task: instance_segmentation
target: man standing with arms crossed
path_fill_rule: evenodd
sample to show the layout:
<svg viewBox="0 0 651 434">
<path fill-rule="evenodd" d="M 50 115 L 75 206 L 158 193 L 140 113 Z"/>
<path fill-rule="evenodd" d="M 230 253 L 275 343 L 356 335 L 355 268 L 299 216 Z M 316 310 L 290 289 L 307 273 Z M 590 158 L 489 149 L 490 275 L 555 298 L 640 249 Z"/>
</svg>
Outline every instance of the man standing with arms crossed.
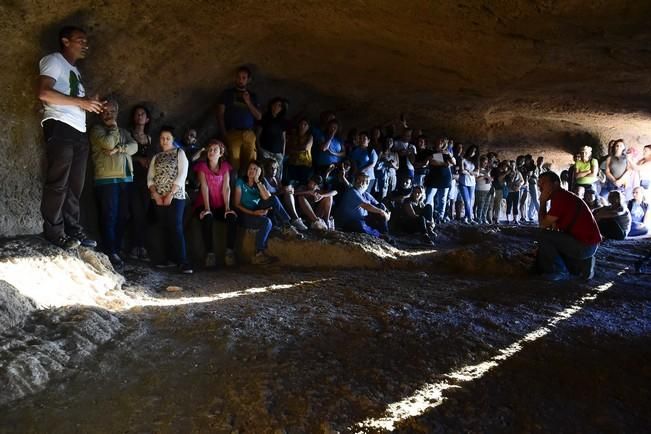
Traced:
<svg viewBox="0 0 651 434">
<path fill-rule="evenodd" d="M 86 236 L 80 224 L 80 199 L 84 184 L 89 147 L 86 131 L 86 112 L 101 113 L 105 105 L 96 98 L 86 97 L 80 74 L 75 65 L 77 61 L 86 57 L 88 50 L 87 36 L 85 31 L 76 27 L 68 26 L 61 29 L 59 33 L 60 51 L 43 57 L 39 63 L 40 72 L 38 87 L 38 97 L 44 108 L 42 124 L 46 148 L 47 166 L 41 208 L 44 221 L 44 235 L 47 240 L 64 249 L 71 249 L 83 245 L 87 247 L 95 247 L 97 243 Z"/>
<path fill-rule="evenodd" d="M 258 108 L 256 95 L 247 88 L 251 77 L 251 71 L 246 66 L 240 66 L 237 71 L 235 87 L 227 89 L 220 96 L 217 115 L 219 129 L 228 147 L 231 166 L 238 172 L 242 166 L 245 170 L 250 161 L 256 159 L 256 136 L 254 130 L 255 122 L 261 119 L 262 115 Z"/>
</svg>

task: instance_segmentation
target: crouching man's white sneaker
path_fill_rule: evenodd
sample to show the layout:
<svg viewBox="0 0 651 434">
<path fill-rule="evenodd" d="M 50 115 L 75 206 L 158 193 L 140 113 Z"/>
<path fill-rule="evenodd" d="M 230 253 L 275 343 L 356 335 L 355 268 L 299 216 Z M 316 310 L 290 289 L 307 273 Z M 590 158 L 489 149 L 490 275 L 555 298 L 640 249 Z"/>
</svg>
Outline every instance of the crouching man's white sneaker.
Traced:
<svg viewBox="0 0 651 434">
<path fill-rule="evenodd" d="M 291 222 L 292 226 L 298 230 L 299 231 L 306 231 L 309 229 L 308 228 L 304 223 L 302 219 L 298 218 Z"/>
<path fill-rule="evenodd" d="M 295 227 L 290 224 L 286 224 L 281 228 L 281 232 L 283 236 L 290 238 L 302 239 L 304 238 L 302 234 L 298 232 L 298 231 Z"/>
<path fill-rule="evenodd" d="M 313 230 L 322 231 L 327 231 L 328 227 L 324 221 L 320 218 L 319 218 L 312 223 L 310 228 Z"/>
</svg>

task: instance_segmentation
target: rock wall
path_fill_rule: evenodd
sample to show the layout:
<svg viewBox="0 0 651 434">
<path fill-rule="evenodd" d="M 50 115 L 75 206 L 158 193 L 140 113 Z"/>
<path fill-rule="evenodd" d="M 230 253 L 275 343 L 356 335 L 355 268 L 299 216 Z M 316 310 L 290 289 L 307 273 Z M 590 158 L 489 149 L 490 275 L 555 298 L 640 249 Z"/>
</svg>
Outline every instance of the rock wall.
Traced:
<svg viewBox="0 0 651 434">
<path fill-rule="evenodd" d="M 0 76 L 0 114 L 4 128 L 0 138 L 0 236 L 40 231 L 39 203 L 41 190 L 43 157 L 37 100 L 33 97 L 39 57 L 55 49 L 57 29 L 64 24 L 77 24 L 89 29 L 91 52 L 81 67 L 89 90 L 103 95 L 116 94 L 126 112 L 135 102 L 150 102 L 154 112 L 154 127 L 170 122 L 182 129 L 191 125 L 199 128 L 202 140 L 215 133 L 214 111 L 217 94 L 231 82 L 234 67 L 245 62 L 255 69 L 254 87 L 263 102 L 278 94 L 290 98 L 290 112 L 314 115 L 323 109 L 336 109 L 346 128 L 377 124 L 396 118 L 399 112 L 410 113 L 411 124 L 433 135 L 445 133 L 464 141 L 493 146 L 509 156 L 523 151 L 542 153 L 559 165 L 568 161 L 566 152 L 585 140 L 601 144 L 614 137 L 623 137 L 638 147 L 649 142 L 648 98 L 651 85 L 648 17 L 651 3 L 630 1 L 600 2 L 577 0 L 566 2 L 413 1 L 406 4 L 384 0 L 371 2 L 319 1 L 150 1 L 80 2 L 32 0 L 23 2 L 9 1 L 0 4 L 0 21 L 5 35 L 0 43 L 5 60 Z"/>
</svg>

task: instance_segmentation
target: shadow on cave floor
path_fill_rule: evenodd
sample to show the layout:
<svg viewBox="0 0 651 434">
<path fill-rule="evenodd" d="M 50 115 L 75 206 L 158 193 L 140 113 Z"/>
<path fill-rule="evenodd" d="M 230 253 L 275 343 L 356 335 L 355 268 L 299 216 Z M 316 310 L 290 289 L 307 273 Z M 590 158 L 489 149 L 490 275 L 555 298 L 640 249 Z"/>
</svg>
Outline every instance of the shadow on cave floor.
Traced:
<svg viewBox="0 0 651 434">
<path fill-rule="evenodd" d="M 309 270 L 278 267 L 197 273 L 189 279 L 136 266 L 127 272 L 127 292 L 147 287 L 156 273 L 158 286 L 184 284 L 181 293 L 159 293 L 149 285 L 149 292 L 170 304 L 135 307 L 118 313 L 123 330 L 66 379 L 51 383 L 44 391 L 15 402 L 2 410 L 2 432 L 289 432 L 355 432 L 360 421 L 384 416 L 388 405 L 412 395 L 426 383 L 440 380 L 447 373 L 486 362 L 533 331 L 549 328 L 548 334 L 522 344 L 522 349 L 484 375 L 446 391 L 442 404 L 395 423 L 398 432 L 548 432 L 643 431 L 648 425 L 651 372 L 647 365 L 651 345 L 651 281 L 624 270 L 648 250 L 648 244 L 637 242 L 605 243 L 599 251 L 599 274 L 593 283 L 535 281 L 513 270 L 527 261 L 487 273 L 475 265 L 461 266 L 471 258 L 496 256 L 502 260 L 522 255 L 521 241 L 529 229 L 508 229 L 492 236 L 461 228 L 469 249 L 449 250 L 451 269 L 441 274 L 441 260 L 391 269 Z M 550 319 L 578 304 L 582 308 L 549 327 Z M 504 245 L 487 250 L 494 242 L 497 236 Z"/>
</svg>

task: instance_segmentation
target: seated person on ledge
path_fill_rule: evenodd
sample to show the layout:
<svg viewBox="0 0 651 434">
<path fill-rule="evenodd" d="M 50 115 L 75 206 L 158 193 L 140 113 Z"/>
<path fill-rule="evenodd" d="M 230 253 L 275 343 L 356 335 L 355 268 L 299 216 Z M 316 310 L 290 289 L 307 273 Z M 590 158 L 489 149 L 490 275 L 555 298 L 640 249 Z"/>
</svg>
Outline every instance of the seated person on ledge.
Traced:
<svg viewBox="0 0 651 434">
<path fill-rule="evenodd" d="M 342 196 L 335 211 L 335 218 L 338 227 L 347 232 L 359 232 L 368 234 L 377 237 L 385 237 L 388 232 L 388 222 L 392 213 L 387 211 L 385 206 L 379 203 L 366 191 L 369 184 L 369 179 L 367 175 L 359 172 L 355 178 L 354 185 L 345 192 Z"/>
<path fill-rule="evenodd" d="M 553 280 L 563 279 L 567 271 L 588 280 L 594 276 L 595 254 L 601 241 L 601 235 L 596 222 L 587 205 L 577 196 L 561 188 L 561 179 L 553 172 L 546 172 L 539 176 L 538 185 L 540 192 L 540 200 L 539 223 L 540 227 L 547 230 L 541 231 L 539 241 L 539 248 L 536 263 L 537 270 Z M 551 203 L 549 210 L 547 204 Z"/>
<path fill-rule="evenodd" d="M 323 191 L 320 186 L 323 182 L 322 178 L 317 175 L 313 175 L 309 180 L 306 186 L 295 192 L 296 199 L 298 202 L 301 213 L 307 218 L 310 223 L 310 228 L 314 230 L 334 230 L 334 222 L 331 217 L 331 213 L 333 202 L 333 197 L 338 194 L 336 190 L 330 191 Z"/>
<path fill-rule="evenodd" d="M 410 197 L 406 198 L 403 203 L 402 208 L 397 215 L 400 230 L 407 233 L 421 233 L 424 241 L 429 244 L 434 242 L 436 235 L 434 232 L 433 210 L 432 205 L 425 203 L 425 194 L 422 186 L 414 186 Z"/>
<path fill-rule="evenodd" d="M 594 211 L 595 209 L 600 207 L 604 205 L 604 204 L 600 196 L 599 196 L 592 190 L 586 190 L 583 196 L 583 199 L 590 209 Z"/>
<path fill-rule="evenodd" d="M 329 191 L 335 191 L 339 195 L 336 199 L 336 201 L 340 199 L 342 194 L 346 192 L 351 186 L 350 178 L 351 168 L 351 164 L 349 160 L 345 160 L 336 166 L 332 166 L 326 173 L 326 175 L 322 177 L 324 183 Z"/>
<path fill-rule="evenodd" d="M 243 227 L 256 230 L 256 253 L 252 260 L 252 264 L 267 264 L 276 259 L 266 254 L 268 238 L 273 226 L 280 226 L 284 235 L 303 238 L 290 223 L 290 218 L 277 197 L 271 195 L 260 179 L 262 171 L 260 165 L 254 161 L 250 161 L 245 176 L 238 179 L 235 187 L 234 206 L 238 213 L 238 220 Z"/>
<path fill-rule="evenodd" d="M 199 161 L 193 168 L 197 175 L 200 187 L 200 193 L 193 203 L 194 213 L 201 222 L 203 239 L 207 253 L 205 261 L 206 267 L 213 267 L 217 264 L 213 241 L 213 224 L 215 220 L 226 222 L 226 242 L 225 265 L 230 266 L 235 265 L 235 257 L 234 248 L 235 244 L 237 215 L 230 207 L 230 171 L 233 167 L 224 159 L 225 145 L 217 139 L 211 139 L 206 148 L 207 156 L 206 160 Z"/>
<path fill-rule="evenodd" d="M 290 217 L 292 226 L 299 231 L 306 231 L 308 228 L 298 216 L 296 209 L 295 197 L 294 192 L 294 187 L 290 185 L 284 186 L 281 182 L 278 176 L 278 172 L 279 166 L 277 161 L 271 158 L 264 161 L 264 175 L 263 182 L 270 194 L 279 198 L 287 213 Z"/>
<path fill-rule="evenodd" d="M 412 179 L 407 176 L 403 174 L 400 178 L 396 189 L 392 191 L 387 195 L 383 201 L 384 205 L 391 211 L 397 210 L 401 209 L 403 202 L 411 196 L 413 187 L 412 186 Z"/>
<path fill-rule="evenodd" d="M 631 227 L 631 215 L 628 209 L 622 202 L 622 193 L 617 190 L 613 190 L 608 193 L 608 205 L 598 208 L 593 211 L 594 217 L 597 222 L 600 231 L 604 239 L 624 240 Z"/>
<path fill-rule="evenodd" d="M 633 198 L 628 203 L 628 208 L 631 214 L 631 228 L 628 234 L 629 237 L 642 236 L 648 234 L 649 220 L 651 220 L 651 213 L 648 212 L 649 208 L 648 203 L 645 198 L 645 192 L 643 188 L 638 186 L 633 189 Z"/>
</svg>

